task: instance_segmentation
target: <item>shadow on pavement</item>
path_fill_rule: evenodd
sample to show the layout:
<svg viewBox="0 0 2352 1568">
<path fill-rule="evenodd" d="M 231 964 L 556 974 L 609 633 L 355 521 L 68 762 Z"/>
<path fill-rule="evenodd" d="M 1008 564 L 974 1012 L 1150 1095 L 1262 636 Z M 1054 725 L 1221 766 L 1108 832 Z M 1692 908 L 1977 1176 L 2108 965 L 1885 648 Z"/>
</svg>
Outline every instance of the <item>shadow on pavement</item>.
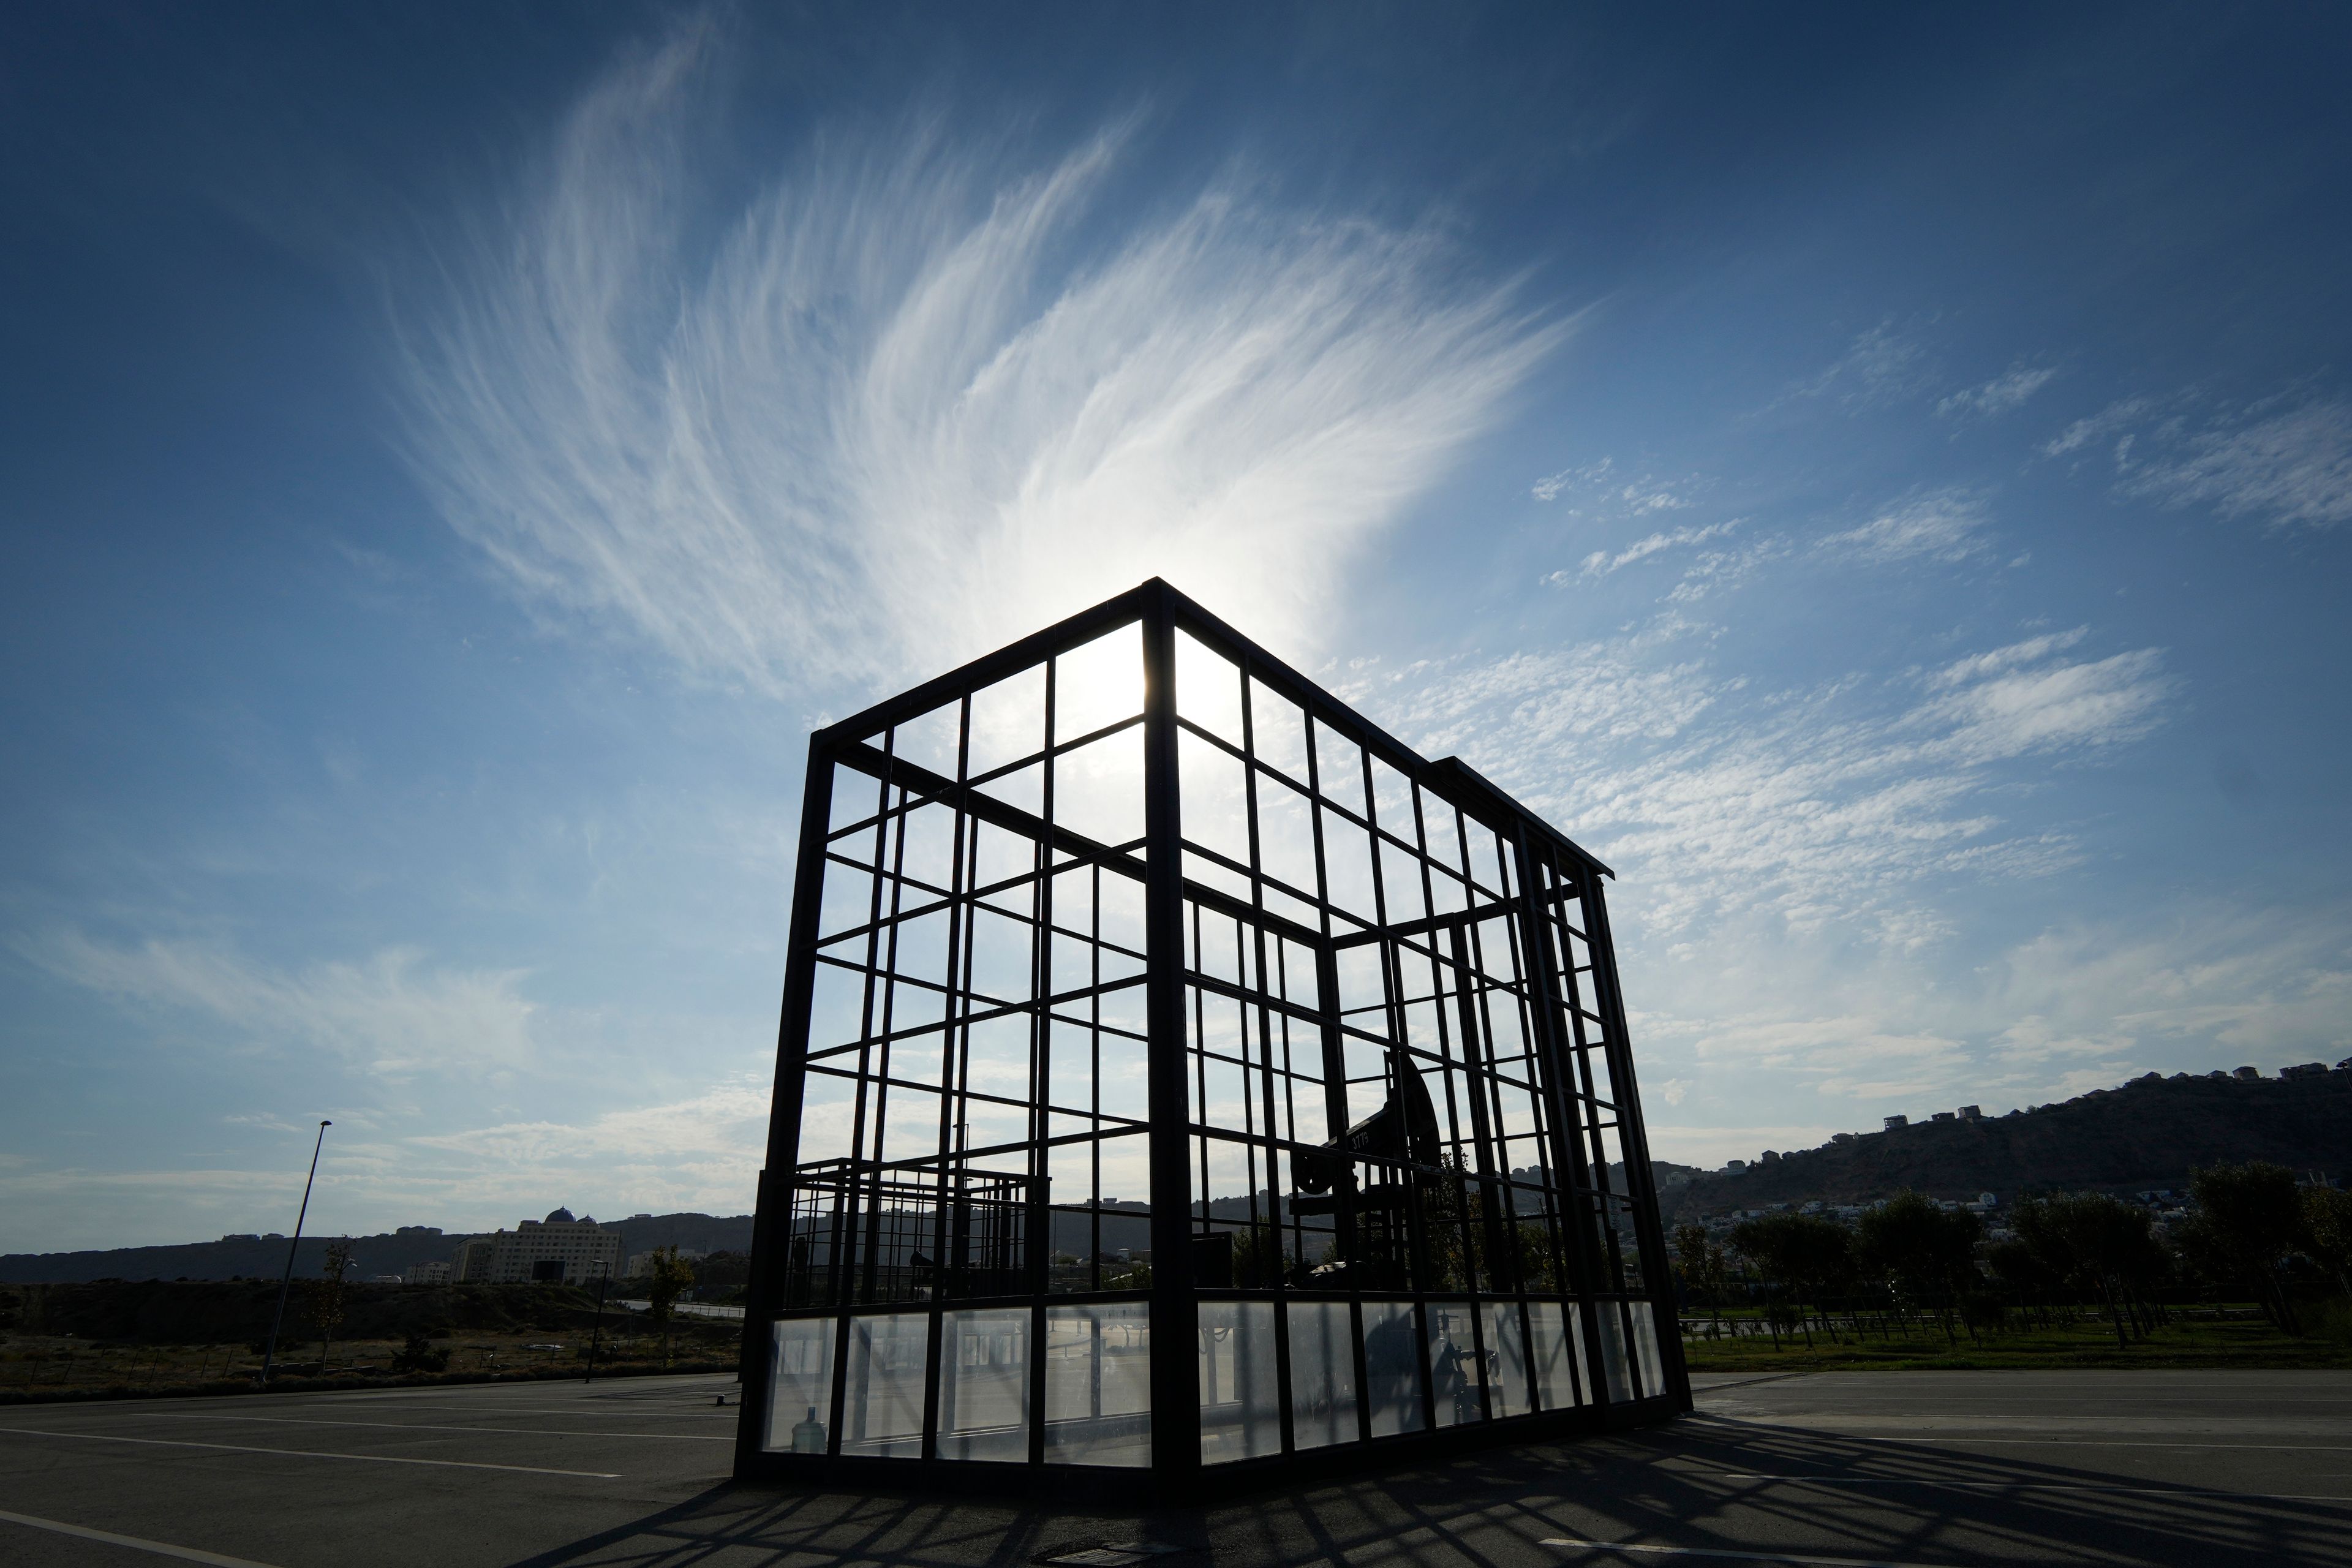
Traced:
<svg viewBox="0 0 2352 1568">
<path fill-rule="evenodd" d="M 1920 1563 L 2282 1564 L 2352 1563 L 2352 1500 L 2245 1495 L 1921 1446 L 1834 1437 L 1702 1415 L 1645 1434 L 1510 1449 L 1338 1482 L 1240 1496 L 1208 1506 L 1096 1513 L 1076 1494 L 1067 1506 L 721 1485 L 657 1514 L 517 1562 L 514 1568 L 855 1563 L 932 1568 L 1008 1568 L 1064 1549 L 1146 1539 L 1185 1550 L 1158 1560 L 1171 1568 L 1314 1563 L 1464 1565 L 1670 1563 L 1674 1557 L 1545 1544 L 1549 1541 L 1627 1542 L 1707 1551 L 1808 1553 L 1858 1562 Z"/>
</svg>

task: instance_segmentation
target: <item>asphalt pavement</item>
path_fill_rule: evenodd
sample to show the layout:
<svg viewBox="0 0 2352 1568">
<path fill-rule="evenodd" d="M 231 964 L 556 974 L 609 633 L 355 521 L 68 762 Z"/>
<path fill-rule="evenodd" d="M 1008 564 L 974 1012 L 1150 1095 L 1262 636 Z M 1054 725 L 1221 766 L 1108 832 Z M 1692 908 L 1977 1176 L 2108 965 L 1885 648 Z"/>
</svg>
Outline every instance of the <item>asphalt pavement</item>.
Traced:
<svg viewBox="0 0 2352 1568">
<path fill-rule="evenodd" d="M 1371 1568 L 1596 1568 L 1600 1565 L 1889 1564 L 2352 1565 L 2352 1373 L 2064 1372 L 1874 1373 L 1702 1378 L 1698 1413 L 1666 1428 L 1601 1439 L 1513 1447 L 1338 1482 L 1233 1497 L 1206 1508 L 1097 1511 L 1085 1499 L 1027 1503 L 737 1487 L 726 1479 L 735 1414 L 731 1379 L 695 1377 L 0 1408 L 0 1563 L 38 1568 L 136 1568 L 173 1560 L 243 1568 L 362 1568 L 406 1563 L 510 1568 L 800 1568 L 823 1564 L 1007 1568 L 1056 1556 L 1110 1568 L 1234 1568 L 1340 1563 Z"/>
</svg>

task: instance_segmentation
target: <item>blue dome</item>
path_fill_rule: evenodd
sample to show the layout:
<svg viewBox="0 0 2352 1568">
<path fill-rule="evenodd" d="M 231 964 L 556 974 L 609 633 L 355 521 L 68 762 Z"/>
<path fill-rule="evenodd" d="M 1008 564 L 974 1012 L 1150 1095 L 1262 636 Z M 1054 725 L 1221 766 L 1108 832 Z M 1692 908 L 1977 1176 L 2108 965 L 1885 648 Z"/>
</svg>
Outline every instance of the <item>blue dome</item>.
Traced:
<svg viewBox="0 0 2352 1568">
<path fill-rule="evenodd" d="M 544 1223 L 572 1223 L 574 1217 L 567 1208 L 560 1207 L 546 1215 Z"/>
</svg>

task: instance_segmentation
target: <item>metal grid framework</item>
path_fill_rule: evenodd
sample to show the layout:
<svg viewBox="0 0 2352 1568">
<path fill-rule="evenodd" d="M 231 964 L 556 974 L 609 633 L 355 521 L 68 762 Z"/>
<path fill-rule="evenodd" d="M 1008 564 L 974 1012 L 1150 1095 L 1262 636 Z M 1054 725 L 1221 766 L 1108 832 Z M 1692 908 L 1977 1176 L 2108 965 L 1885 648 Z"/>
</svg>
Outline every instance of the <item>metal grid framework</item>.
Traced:
<svg viewBox="0 0 2352 1568">
<path fill-rule="evenodd" d="M 737 1472 L 772 1476 L 874 1467 L 897 1475 L 982 1463 L 992 1483 L 1086 1467 L 1180 1492 L 1223 1470 L 1382 1462 L 1394 1450 L 1661 1420 L 1689 1405 L 1601 889 L 1606 868 L 1455 760 L 1424 761 L 1158 580 L 813 737 L 766 1171 L 761 1181 Z"/>
</svg>

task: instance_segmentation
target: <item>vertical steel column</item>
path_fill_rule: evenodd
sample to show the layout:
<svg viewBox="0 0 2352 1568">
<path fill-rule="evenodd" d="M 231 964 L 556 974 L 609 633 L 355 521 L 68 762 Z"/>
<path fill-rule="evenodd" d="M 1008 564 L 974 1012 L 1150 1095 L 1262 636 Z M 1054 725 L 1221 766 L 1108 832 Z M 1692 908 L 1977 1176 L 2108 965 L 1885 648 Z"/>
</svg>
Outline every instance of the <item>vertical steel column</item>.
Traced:
<svg viewBox="0 0 2352 1568">
<path fill-rule="evenodd" d="M 1148 1055 L 1152 1262 L 1151 1318 L 1152 1467 L 1164 1489 L 1189 1491 L 1200 1474 L 1197 1321 L 1191 1260 L 1190 1095 L 1187 1079 L 1188 1033 L 1184 1003 L 1184 935 L 1173 599 L 1163 584 L 1147 598 L 1142 625 L 1145 689 L 1144 730 Z"/>
<path fill-rule="evenodd" d="M 801 1120 L 828 829 L 833 765 L 824 731 L 811 736 L 789 929 L 788 962 L 781 1008 L 777 1057 L 765 1165 L 759 1178 L 756 1224 L 740 1367 L 742 1392 L 736 1444 L 736 1474 L 743 1474 L 759 1453 L 767 1426 L 770 1391 L 766 1351 L 788 1261 L 794 1218 L 792 1194 Z M 836 1373 L 845 1347 L 835 1345 L 834 1358 Z"/>
<path fill-rule="evenodd" d="M 1585 1126 L 1570 1038 L 1565 1034 L 1564 1012 L 1573 1002 L 1554 957 L 1551 920 L 1554 911 L 1523 822 L 1516 826 L 1513 847 L 1520 887 L 1520 912 L 1530 964 L 1531 1007 L 1553 1121 L 1554 1185 L 1562 1222 L 1563 1264 L 1570 1270 L 1576 1310 L 1584 1325 L 1586 1364 L 1582 1370 L 1593 1405 L 1606 1405 L 1609 1390 L 1602 1368 L 1595 1294 L 1605 1283 L 1591 1207 L 1593 1190 L 1586 1178 Z"/>
<path fill-rule="evenodd" d="M 1659 1352 L 1670 1386 L 1664 1391 L 1686 1412 L 1693 1405 L 1654 1184 L 1611 931 L 1599 875 L 1588 870 L 1584 879 L 1589 900 L 1588 935 L 1608 1034 L 1607 1056 L 1618 1106 L 1619 1126 L 1636 1228 L 1645 1264 L 1645 1283 L 1652 1299 Z"/>
</svg>

